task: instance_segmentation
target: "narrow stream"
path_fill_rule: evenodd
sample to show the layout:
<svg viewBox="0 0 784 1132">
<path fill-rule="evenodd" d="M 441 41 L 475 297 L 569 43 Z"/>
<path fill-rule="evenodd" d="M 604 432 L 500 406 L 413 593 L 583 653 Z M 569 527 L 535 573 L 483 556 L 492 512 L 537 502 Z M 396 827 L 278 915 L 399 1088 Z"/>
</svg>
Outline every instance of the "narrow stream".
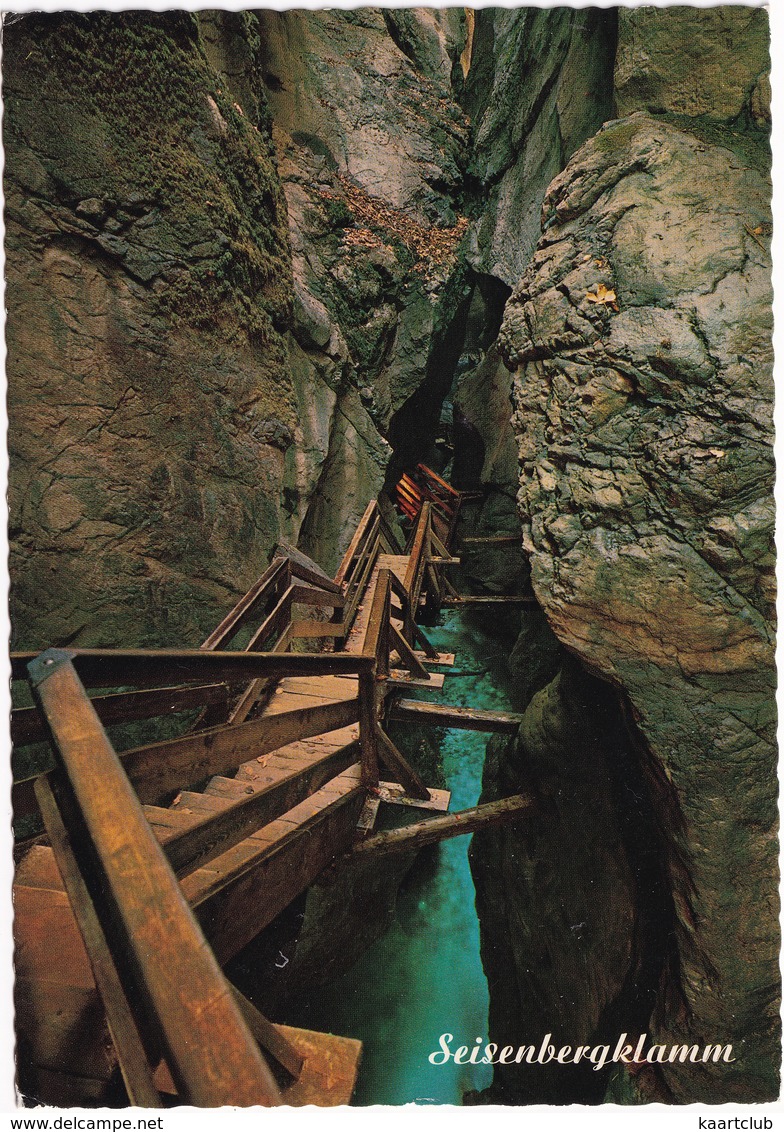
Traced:
<svg viewBox="0 0 784 1132">
<path fill-rule="evenodd" d="M 488 989 L 479 954 L 479 926 L 475 909 L 475 893 L 468 860 L 469 836 L 445 841 L 430 855 L 422 855 L 400 891 L 394 923 L 351 970 L 316 993 L 301 1007 L 296 1024 L 362 1039 L 364 1048 L 354 1104 L 461 1104 L 465 1092 L 487 1088 L 493 1075 L 490 1066 L 431 1065 L 427 1055 L 439 1049 L 439 1036 L 447 1031 L 471 1048 L 476 1037 L 487 1035 Z M 479 617 L 454 610 L 443 613 L 440 625 L 426 630 L 437 650 L 457 654 L 439 699 L 456 705 L 503 710 L 510 707 L 507 692 L 510 680 L 504 644 L 482 628 Z M 475 805 L 480 793 L 486 734 L 445 729 L 441 748 L 446 782 L 452 793 L 452 811 Z M 422 693 L 422 699 L 435 699 L 434 693 Z"/>
</svg>

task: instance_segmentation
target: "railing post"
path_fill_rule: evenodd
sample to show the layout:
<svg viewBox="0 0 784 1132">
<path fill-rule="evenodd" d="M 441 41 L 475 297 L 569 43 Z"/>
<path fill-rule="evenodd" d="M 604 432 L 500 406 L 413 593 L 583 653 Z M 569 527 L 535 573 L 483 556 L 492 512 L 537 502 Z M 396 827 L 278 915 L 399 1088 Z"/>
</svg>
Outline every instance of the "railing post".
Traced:
<svg viewBox="0 0 784 1132">
<path fill-rule="evenodd" d="M 360 672 L 358 680 L 362 782 L 366 788 L 377 787 L 379 780 L 379 764 L 377 730 L 377 703 L 376 699 L 377 677 L 376 665 Z"/>
</svg>

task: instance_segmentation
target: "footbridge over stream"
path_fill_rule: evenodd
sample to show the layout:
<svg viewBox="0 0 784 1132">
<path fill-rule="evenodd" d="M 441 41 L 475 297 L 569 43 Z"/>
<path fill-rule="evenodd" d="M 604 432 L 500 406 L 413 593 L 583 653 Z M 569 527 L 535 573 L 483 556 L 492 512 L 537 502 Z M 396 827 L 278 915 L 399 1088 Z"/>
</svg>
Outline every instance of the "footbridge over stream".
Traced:
<svg viewBox="0 0 784 1132">
<path fill-rule="evenodd" d="M 350 1100 L 362 1047 L 354 1040 L 270 1023 L 227 979 L 221 968 L 324 872 L 356 857 L 399 852 L 505 820 L 525 818 L 533 800 L 524 794 L 450 814 L 448 792 L 429 788 L 386 733 L 389 718 L 490 731 L 514 731 L 520 717 L 400 699 L 411 686 L 440 692 L 454 658 L 435 651 L 416 620 L 423 605 L 462 600 L 447 579 L 459 495 L 438 488 L 414 506 L 409 546 L 402 548 L 374 501 L 368 506 L 333 579 L 300 552 L 282 544 L 266 572 L 198 649 L 60 649 L 12 655 L 12 679 L 29 683 L 35 706 L 12 711 L 13 744 L 48 743 L 48 760 L 36 776 L 13 784 L 15 817 L 41 815 L 43 834 L 18 842 L 14 895 L 18 1059 L 36 1099 L 53 1104 L 218 1105 L 341 1104 Z M 117 752 L 104 727 L 190 712 L 191 725 L 176 737 Z M 374 833 L 376 814 L 385 803 L 418 808 L 423 815 L 403 829 Z"/>
</svg>

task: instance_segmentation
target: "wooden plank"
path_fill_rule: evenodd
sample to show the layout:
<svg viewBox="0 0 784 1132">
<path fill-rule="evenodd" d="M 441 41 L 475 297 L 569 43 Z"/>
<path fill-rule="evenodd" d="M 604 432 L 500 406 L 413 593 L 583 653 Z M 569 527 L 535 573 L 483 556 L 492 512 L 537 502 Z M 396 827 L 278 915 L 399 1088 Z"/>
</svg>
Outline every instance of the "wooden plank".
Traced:
<svg viewBox="0 0 784 1132">
<path fill-rule="evenodd" d="M 216 728 L 124 752 L 121 760 L 142 802 L 158 803 L 179 788 L 237 768 L 242 763 L 299 739 L 342 728 L 359 720 L 359 700 L 352 699 L 324 703 L 271 715 L 240 724 Z"/>
<path fill-rule="evenodd" d="M 484 710 L 410 700 L 401 700 L 391 706 L 391 718 L 397 721 L 404 721 L 443 727 L 493 733 L 512 734 L 516 733 L 523 719 L 523 715 L 516 713 Z"/>
<path fill-rule="evenodd" d="M 117 723 L 150 718 L 225 702 L 229 695 L 229 686 L 225 683 L 197 686 L 173 687 L 92 697 L 91 702 L 104 726 Z M 11 739 L 15 747 L 48 740 L 48 731 L 36 707 L 14 709 L 11 714 Z"/>
<path fill-rule="evenodd" d="M 257 842 L 258 847 L 254 852 L 251 840 L 182 880 L 183 891 L 194 906 L 200 922 L 220 962 L 226 962 L 251 940 L 302 892 L 340 854 L 350 847 L 365 794 L 360 782 L 360 767 L 339 776 L 339 791 L 319 791 L 314 797 L 318 812 L 298 825 L 276 822 L 267 829 L 279 835 L 272 844 Z M 296 818 L 300 810 L 298 806 L 290 814 Z"/>
<path fill-rule="evenodd" d="M 202 649 L 213 651 L 230 642 L 239 630 L 252 615 L 259 604 L 271 595 L 275 587 L 285 575 L 287 568 L 286 560 L 282 558 L 275 558 L 269 567 L 253 586 L 240 600 L 202 644 Z"/>
<path fill-rule="evenodd" d="M 97 886 L 110 910 L 109 920 L 118 933 L 111 946 L 123 950 L 143 989 L 144 1006 L 160 1030 L 166 1058 L 184 1102 L 209 1107 L 225 1104 L 277 1103 L 280 1095 L 269 1070 L 229 994 L 221 972 L 204 939 L 169 866 L 69 659 L 52 649 L 29 666 L 34 695 L 50 727 L 102 876 Z"/>
<path fill-rule="evenodd" d="M 429 788 L 429 797 L 425 799 L 416 798 L 406 794 L 405 789 L 398 783 L 381 781 L 378 785 L 377 792 L 378 800 L 387 804 L 400 805 L 425 810 L 430 810 L 438 812 L 447 812 L 451 799 L 451 791 L 437 788 Z"/>
<path fill-rule="evenodd" d="M 245 652 L 161 649 L 66 649 L 48 650 L 47 657 L 54 658 L 55 654 L 71 660 L 83 684 L 90 687 L 114 687 L 126 684 L 149 687 L 162 684 L 224 681 L 240 683 L 264 676 L 281 678 L 300 675 L 352 674 L 372 666 L 372 659 L 340 653 L 299 653 Z M 32 652 L 12 653 L 12 675 L 14 679 L 27 679 L 27 665 L 40 654 Z"/>
<path fill-rule="evenodd" d="M 217 857 L 262 827 L 295 807 L 355 762 L 356 752 L 353 744 L 333 752 L 304 768 L 291 760 L 288 770 L 279 771 L 274 782 L 266 786 L 245 784 L 244 789 L 249 793 L 185 831 L 173 831 L 163 839 L 166 855 L 178 876 L 191 872 Z"/>
<path fill-rule="evenodd" d="M 397 780 L 403 785 L 410 796 L 429 801 L 430 795 L 427 787 L 389 737 L 380 726 L 376 725 L 375 732 L 378 744 L 378 753 L 382 761 L 392 772 Z"/>
<path fill-rule="evenodd" d="M 364 841 L 357 842 L 352 849 L 352 857 L 377 856 L 420 849 L 444 839 L 474 832 L 485 827 L 512 820 L 520 820 L 530 815 L 534 806 L 534 799 L 529 795 L 516 795 L 495 802 L 487 803 L 456 813 L 426 820 L 398 829 L 374 834 Z"/>
<path fill-rule="evenodd" d="M 435 690 L 439 690 L 443 688 L 446 674 L 442 673 L 430 672 L 425 680 L 411 676 L 406 672 L 402 672 L 391 671 L 386 678 L 388 685 L 397 687 L 408 688 L 422 688 Z"/>
<path fill-rule="evenodd" d="M 247 999 L 237 987 L 232 985 L 231 990 L 234 997 L 252 1034 L 262 1049 L 271 1054 L 275 1059 L 293 1078 L 297 1078 L 302 1071 L 305 1059 L 282 1031 L 262 1015 L 249 999 Z"/>
<path fill-rule="evenodd" d="M 36 792 L 52 847 L 89 959 L 96 985 L 101 997 L 113 1043 L 117 1054 L 121 1072 L 131 1105 L 153 1108 L 162 1107 L 161 1098 L 153 1083 L 151 1071 L 134 1015 L 119 976 L 93 901 L 80 871 L 65 824 L 47 779 L 41 776 L 36 783 Z"/>
<path fill-rule="evenodd" d="M 422 474 L 430 481 L 432 481 L 445 491 L 450 496 L 459 501 L 461 494 L 448 483 L 439 476 L 431 469 L 422 463 L 417 464 L 417 470 Z"/>
<path fill-rule="evenodd" d="M 302 1062 L 302 1069 L 296 1080 L 284 1082 L 282 1086 L 282 1101 L 288 1108 L 314 1104 L 320 1108 L 333 1106 L 348 1105 L 352 1098 L 361 1057 L 362 1043 L 357 1040 L 278 1024 L 275 1029 L 290 1045 Z M 156 1075 L 156 1083 L 163 1093 L 176 1097 L 176 1089 L 163 1062 Z"/>
<path fill-rule="evenodd" d="M 291 1042 L 304 1061 L 303 1070 L 295 1082 L 283 1090 L 283 1104 L 293 1107 L 315 1105 L 320 1107 L 348 1105 L 351 1100 L 356 1083 L 363 1044 L 355 1039 L 280 1025 L 277 1030 Z"/>
</svg>

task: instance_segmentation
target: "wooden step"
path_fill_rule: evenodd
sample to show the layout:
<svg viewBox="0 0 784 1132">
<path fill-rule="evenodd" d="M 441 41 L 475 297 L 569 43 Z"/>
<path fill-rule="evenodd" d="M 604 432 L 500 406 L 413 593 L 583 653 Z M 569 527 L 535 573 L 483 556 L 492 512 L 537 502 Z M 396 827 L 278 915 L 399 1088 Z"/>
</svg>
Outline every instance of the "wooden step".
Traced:
<svg viewBox="0 0 784 1132">
<path fill-rule="evenodd" d="M 287 814 L 205 866 L 183 879 L 182 886 L 220 963 L 226 962 L 251 940 L 319 876 L 327 866 L 350 847 L 365 797 L 359 765 L 355 765 Z"/>
</svg>

